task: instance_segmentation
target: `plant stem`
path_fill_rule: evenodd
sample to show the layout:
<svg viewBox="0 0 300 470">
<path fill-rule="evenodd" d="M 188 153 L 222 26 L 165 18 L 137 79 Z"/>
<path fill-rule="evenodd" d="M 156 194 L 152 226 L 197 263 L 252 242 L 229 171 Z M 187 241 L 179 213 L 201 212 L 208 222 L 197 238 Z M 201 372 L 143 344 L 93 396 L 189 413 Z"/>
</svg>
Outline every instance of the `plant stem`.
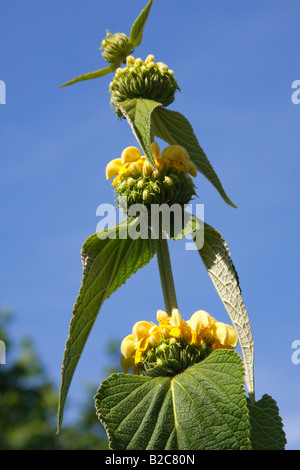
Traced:
<svg viewBox="0 0 300 470">
<path fill-rule="evenodd" d="M 168 246 L 168 240 L 162 237 L 160 232 L 159 237 L 155 237 L 155 244 L 160 276 L 163 293 L 165 303 L 166 313 L 171 317 L 173 309 L 178 309 L 175 289 Z"/>
</svg>

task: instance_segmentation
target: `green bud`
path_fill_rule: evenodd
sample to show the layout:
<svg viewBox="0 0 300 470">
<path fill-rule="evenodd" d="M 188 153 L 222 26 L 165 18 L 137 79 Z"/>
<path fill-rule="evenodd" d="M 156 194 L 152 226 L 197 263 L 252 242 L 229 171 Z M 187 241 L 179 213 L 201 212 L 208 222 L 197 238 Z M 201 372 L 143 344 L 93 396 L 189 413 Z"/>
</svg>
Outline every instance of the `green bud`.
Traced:
<svg viewBox="0 0 300 470">
<path fill-rule="evenodd" d="M 138 176 L 124 176 L 117 184 L 115 188 L 115 194 L 122 196 L 127 198 L 128 209 L 133 204 L 143 204 L 150 209 L 152 204 L 162 204 L 166 203 L 170 205 L 177 204 L 183 206 L 189 203 L 192 197 L 196 194 L 194 183 L 188 174 L 181 172 L 173 168 L 169 168 L 166 173 L 155 170 L 150 166 L 144 165 L 142 174 Z M 151 176 L 149 174 L 151 169 Z"/>
<path fill-rule="evenodd" d="M 163 183 L 166 188 L 171 187 L 175 186 L 174 185 L 172 178 L 168 176 L 165 176 Z"/>
<path fill-rule="evenodd" d="M 120 64 L 126 61 L 126 57 L 132 53 L 134 49 L 131 43 L 129 38 L 124 33 L 120 33 L 112 34 L 107 30 L 107 36 L 102 42 L 101 46 L 101 50 L 103 50 L 102 54 L 105 60 L 110 63 L 115 64 Z"/>
<path fill-rule="evenodd" d="M 142 179 L 140 179 L 137 183 L 137 188 L 140 189 L 144 189 L 145 185 L 145 181 Z"/>
<path fill-rule="evenodd" d="M 134 178 L 130 177 L 128 177 L 126 182 L 129 187 L 131 187 L 135 185 L 136 181 Z"/>
<path fill-rule="evenodd" d="M 174 102 L 175 92 L 180 89 L 174 76 L 174 72 L 169 70 L 165 64 L 159 63 L 155 63 L 153 56 L 149 56 L 144 63 L 140 58 L 135 60 L 130 55 L 126 61 L 126 67 L 118 71 L 110 85 L 110 90 L 112 105 L 116 102 L 119 103 L 128 99 L 139 98 L 150 99 L 159 102 L 165 107 Z M 120 115 L 120 111 L 117 110 L 117 114 Z"/>
<path fill-rule="evenodd" d="M 138 365 L 138 374 L 140 375 L 152 377 L 165 376 L 173 376 L 182 372 L 187 368 L 192 365 L 200 362 L 208 356 L 212 351 L 210 347 L 203 348 L 202 346 L 190 345 L 181 340 L 174 338 L 161 343 L 156 347 L 151 349 L 151 354 L 144 356 L 142 360 Z"/>
<path fill-rule="evenodd" d="M 153 170 L 152 177 L 154 179 L 156 179 L 160 177 L 161 176 L 161 172 L 158 170 Z"/>
</svg>

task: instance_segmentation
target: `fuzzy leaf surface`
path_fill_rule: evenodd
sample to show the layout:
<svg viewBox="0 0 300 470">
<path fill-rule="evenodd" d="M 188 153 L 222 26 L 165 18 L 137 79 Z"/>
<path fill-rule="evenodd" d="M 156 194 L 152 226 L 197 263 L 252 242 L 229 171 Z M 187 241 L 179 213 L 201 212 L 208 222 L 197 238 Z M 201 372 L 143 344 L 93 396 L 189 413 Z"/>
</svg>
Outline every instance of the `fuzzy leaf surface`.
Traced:
<svg viewBox="0 0 300 470">
<path fill-rule="evenodd" d="M 155 110 L 152 117 L 154 133 L 157 137 L 162 139 L 171 145 L 180 145 L 185 148 L 188 152 L 192 161 L 193 161 L 199 171 L 212 183 L 226 203 L 234 207 L 236 207 L 226 194 L 220 181 L 205 153 L 201 147 L 190 123 L 183 115 L 178 112 L 163 108 L 160 108 Z"/>
<path fill-rule="evenodd" d="M 251 442 L 253 450 L 285 450 L 286 440 L 285 433 L 283 429 L 282 421 L 279 415 L 279 411 L 275 400 L 268 395 L 264 395 L 259 401 L 254 404 L 248 400 L 248 406 L 250 418 L 251 432 Z"/>
<path fill-rule="evenodd" d="M 190 367 L 181 374 L 170 377 L 151 378 L 142 376 L 123 374 L 114 374 L 102 383 L 95 398 L 96 410 L 99 418 L 105 426 L 109 436 L 111 450 L 243 450 L 250 449 L 250 427 L 243 384 L 244 380 L 243 365 L 240 357 L 235 351 L 217 350 L 201 362 Z"/>
<path fill-rule="evenodd" d="M 239 283 L 239 279 L 230 254 L 227 243 L 219 232 L 205 222 L 204 227 L 204 243 L 202 248 L 198 250 L 203 262 L 214 285 L 230 317 L 236 332 L 241 348 L 244 360 L 245 378 L 249 395 L 254 401 L 254 344 L 248 314 L 243 300 Z"/>
<path fill-rule="evenodd" d="M 146 6 L 142 11 L 132 26 L 130 34 L 130 40 L 131 44 L 135 47 L 139 46 L 142 40 L 144 28 L 149 15 L 153 0 L 150 0 Z"/>
<path fill-rule="evenodd" d="M 126 100 L 121 103 L 114 102 L 114 104 L 122 113 L 127 120 L 147 159 L 152 166 L 156 168 L 154 159 L 151 148 L 152 122 L 152 112 L 158 107 L 162 106 L 161 103 L 152 100 L 139 98 L 137 99 Z"/>
<path fill-rule="evenodd" d="M 62 366 L 62 372 L 59 398 L 58 421 L 58 431 L 61 426 L 64 407 L 71 381 L 89 335 L 104 301 L 124 283 L 128 278 L 152 259 L 155 251 L 154 244 L 149 235 L 148 239 L 133 239 L 127 236 L 128 230 L 134 228 L 137 223 L 136 217 L 122 221 L 115 227 L 93 234 L 87 239 L 82 248 L 83 277 L 81 287 L 73 309 L 73 315 L 70 323 L 68 339 L 66 343 Z M 108 235 L 102 239 L 98 237 L 103 236 Z"/>
</svg>

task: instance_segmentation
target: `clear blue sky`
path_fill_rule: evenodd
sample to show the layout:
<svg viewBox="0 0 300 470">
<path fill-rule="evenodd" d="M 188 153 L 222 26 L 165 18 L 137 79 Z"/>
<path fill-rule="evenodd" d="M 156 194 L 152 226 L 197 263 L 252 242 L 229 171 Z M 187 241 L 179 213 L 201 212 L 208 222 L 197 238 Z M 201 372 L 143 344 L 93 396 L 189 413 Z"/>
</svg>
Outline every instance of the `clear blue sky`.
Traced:
<svg viewBox="0 0 300 470">
<path fill-rule="evenodd" d="M 292 363 L 292 341 L 300 340 L 299 289 L 299 144 L 300 106 L 291 103 L 292 81 L 300 79 L 298 55 L 300 3 L 283 0 L 238 1 L 234 0 L 155 0 L 142 43 L 133 55 L 144 59 L 150 53 L 173 69 L 181 89 L 170 108 L 181 112 L 189 119 L 200 142 L 237 209 L 227 206 L 210 183 L 199 174 L 196 181 L 200 202 L 205 204 L 205 220 L 223 233 L 239 275 L 255 341 L 255 374 L 257 399 L 267 392 L 277 401 L 288 438 L 288 448 L 300 449 L 300 413 L 299 402 L 300 366 Z M 13 336 L 20 339 L 24 334 L 32 337 L 37 350 L 55 384 L 59 387 L 61 363 L 73 305 L 80 286 L 82 272 L 80 250 L 85 239 L 97 229 L 96 208 L 100 203 L 113 203 L 112 187 L 103 174 L 108 161 L 119 156 L 124 147 L 137 144 L 128 125 L 117 120 L 109 105 L 108 86 L 111 76 L 59 89 L 60 84 L 78 75 L 106 66 L 98 49 L 107 30 L 129 32 L 133 21 L 147 2 L 139 0 L 84 0 L 2 0 L 0 7 L 0 79 L 6 82 L 7 104 L 0 106 L 0 140 L 1 242 L 0 305 L 14 311 Z M 106 345 L 108 340 L 122 338 L 129 333 L 134 322 L 142 319 L 154 321 L 157 308 L 164 308 L 155 258 L 104 304 L 80 361 L 70 390 L 66 419 L 75 413 L 87 382 L 100 383 L 107 362 Z M 170 248 L 181 315 L 186 319 L 196 310 L 205 309 L 221 321 L 230 322 L 227 314 L 196 252 L 185 252 L 184 242 L 171 242 Z"/>
</svg>

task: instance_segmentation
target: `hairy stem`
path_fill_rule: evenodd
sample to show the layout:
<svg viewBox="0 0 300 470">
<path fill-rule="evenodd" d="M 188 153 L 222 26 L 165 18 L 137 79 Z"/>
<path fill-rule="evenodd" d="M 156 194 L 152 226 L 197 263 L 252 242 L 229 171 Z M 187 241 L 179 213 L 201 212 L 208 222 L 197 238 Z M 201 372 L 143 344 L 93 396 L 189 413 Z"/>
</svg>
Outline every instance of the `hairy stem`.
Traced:
<svg viewBox="0 0 300 470">
<path fill-rule="evenodd" d="M 159 237 L 155 237 L 155 241 L 156 251 L 159 269 L 161 282 L 165 304 L 166 312 L 171 317 L 173 309 L 178 309 L 175 289 L 168 246 L 168 240 L 162 237 L 161 232 Z"/>
</svg>

